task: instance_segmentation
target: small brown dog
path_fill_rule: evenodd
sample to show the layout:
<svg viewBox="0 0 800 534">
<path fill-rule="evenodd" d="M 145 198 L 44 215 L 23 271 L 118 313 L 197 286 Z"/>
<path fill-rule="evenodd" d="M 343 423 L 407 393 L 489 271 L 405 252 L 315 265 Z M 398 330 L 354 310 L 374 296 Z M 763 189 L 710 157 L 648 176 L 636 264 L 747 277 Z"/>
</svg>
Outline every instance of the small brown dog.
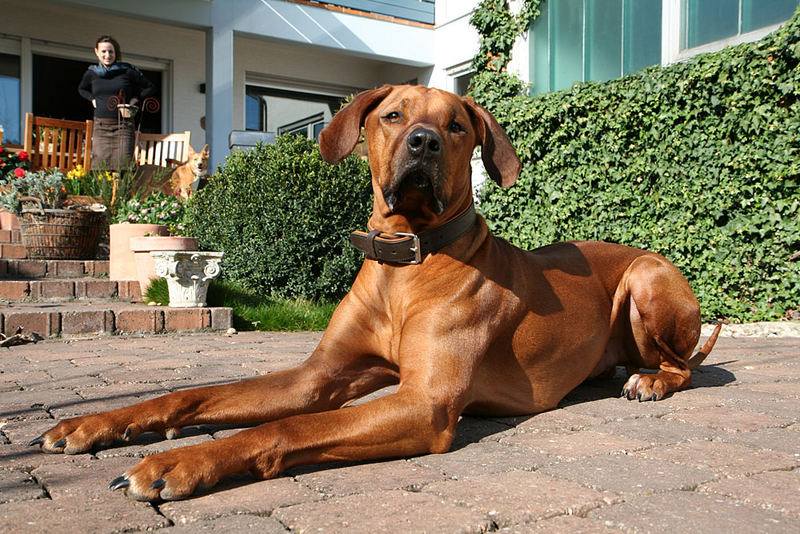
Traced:
<svg viewBox="0 0 800 534">
<path fill-rule="evenodd" d="M 169 183 L 172 189 L 171 192 L 177 192 L 182 198 L 186 198 L 191 194 L 192 188 L 192 184 L 197 181 L 198 185 L 207 175 L 209 155 L 209 146 L 206 144 L 200 152 L 196 152 L 189 146 L 189 159 L 184 163 L 176 168 L 170 176 Z"/>
<path fill-rule="evenodd" d="M 193 189 L 192 184 L 197 182 L 198 184 L 195 189 L 200 187 L 207 174 L 209 155 L 209 147 L 207 143 L 200 152 L 196 152 L 189 146 L 189 159 L 173 169 L 148 164 L 140 165 L 137 170 L 133 191 L 140 195 L 149 193 L 153 191 L 159 191 L 169 195 L 174 195 L 187 199 Z M 175 160 L 167 160 L 174 164 Z"/>
</svg>

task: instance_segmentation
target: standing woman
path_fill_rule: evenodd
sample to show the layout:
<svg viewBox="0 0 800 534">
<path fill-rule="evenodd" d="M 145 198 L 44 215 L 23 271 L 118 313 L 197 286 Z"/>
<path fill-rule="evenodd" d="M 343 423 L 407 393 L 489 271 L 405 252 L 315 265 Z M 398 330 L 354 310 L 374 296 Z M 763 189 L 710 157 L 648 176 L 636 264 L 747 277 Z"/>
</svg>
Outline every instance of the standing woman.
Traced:
<svg viewBox="0 0 800 534">
<path fill-rule="evenodd" d="M 118 169 L 133 159 L 135 136 L 134 118 L 136 110 L 131 108 L 154 93 L 155 89 L 152 83 L 144 77 L 140 70 L 131 64 L 119 61 L 121 57 L 119 44 L 112 36 L 104 35 L 98 38 L 94 51 L 98 59 L 98 63 L 89 67 L 82 78 L 78 89 L 81 96 L 91 102 L 94 108 L 94 123 L 92 169 Z"/>
</svg>

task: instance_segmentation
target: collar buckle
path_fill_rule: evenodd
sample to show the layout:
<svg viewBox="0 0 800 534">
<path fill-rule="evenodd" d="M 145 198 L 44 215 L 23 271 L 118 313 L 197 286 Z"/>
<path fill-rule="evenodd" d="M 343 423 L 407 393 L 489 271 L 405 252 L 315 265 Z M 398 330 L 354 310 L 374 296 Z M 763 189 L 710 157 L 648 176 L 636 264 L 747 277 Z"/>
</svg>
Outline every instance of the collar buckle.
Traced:
<svg viewBox="0 0 800 534">
<path fill-rule="evenodd" d="M 420 239 L 418 235 L 413 233 L 396 233 L 395 235 L 399 236 L 408 237 L 412 238 L 413 242 L 413 246 L 408 249 L 414 253 L 414 260 L 401 260 L 397 263 L 414 264 L 420 264 L 422 261 L 422 254 L 421 250 Z"/>
</svg>

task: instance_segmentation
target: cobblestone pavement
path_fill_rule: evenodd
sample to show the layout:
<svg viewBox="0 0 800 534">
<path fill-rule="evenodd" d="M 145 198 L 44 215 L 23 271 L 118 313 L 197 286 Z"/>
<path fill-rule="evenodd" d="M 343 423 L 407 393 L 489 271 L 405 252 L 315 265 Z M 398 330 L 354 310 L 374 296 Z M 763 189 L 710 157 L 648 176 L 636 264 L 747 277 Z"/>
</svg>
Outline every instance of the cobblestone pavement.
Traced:
<svg viewBox="0 0 800 534">
<path fill-rule="evenodd" d="M 242 475 L 192 499 L 155 505 L 135 502 L 107 488 L 108 482 L 147 454 L 227 436 L 236 430 L 220 427 L 187 428 L 182 438 L 165 442 L 150 434 L 93 454 L 70 456 L 44 454 L 26 444 L 61 418 L 114 408 L 186 387 L 227 382 L 296 365 L 311 352 L 321 334 L 238 333 L 96 338 L 85 340 L 51 340 L 0 351 L 0 532 L 103 532 L 157 530 L 167 532 L 223 531 L 228 532 L 479 532 L 495 530 L 513 532 L 800 532 L 800 338 L 723 338 L 695 376 L 695 387 L 658 402 L 631 402 L 617 397 L 624 380 L 621 371 L 614 380 L 583 385 L 568 396 L 557 410 L 526 418 L 463 418 L 451 453 L 378 462 L 293 469 L 274 480 L 260 481 Z"/>
</svg>

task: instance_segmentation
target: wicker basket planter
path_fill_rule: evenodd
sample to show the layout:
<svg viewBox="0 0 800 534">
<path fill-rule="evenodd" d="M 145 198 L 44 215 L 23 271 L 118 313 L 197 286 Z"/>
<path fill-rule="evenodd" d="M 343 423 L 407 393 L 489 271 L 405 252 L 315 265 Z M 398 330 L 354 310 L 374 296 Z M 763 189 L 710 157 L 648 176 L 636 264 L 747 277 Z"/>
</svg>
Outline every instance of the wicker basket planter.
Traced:
<svg viewBox="0 0 800 534">
<path fill-rule="evenodd" d="M 23 209 L 19 217 L 22 243 L 27 251 L 28 258 L 35 259 L 94 259 L 99 242 L 107 227 L 106 212 L 81 209 L 76 205 L 68 209 L 45 209 L 39 208 Z"/>
</svg>

